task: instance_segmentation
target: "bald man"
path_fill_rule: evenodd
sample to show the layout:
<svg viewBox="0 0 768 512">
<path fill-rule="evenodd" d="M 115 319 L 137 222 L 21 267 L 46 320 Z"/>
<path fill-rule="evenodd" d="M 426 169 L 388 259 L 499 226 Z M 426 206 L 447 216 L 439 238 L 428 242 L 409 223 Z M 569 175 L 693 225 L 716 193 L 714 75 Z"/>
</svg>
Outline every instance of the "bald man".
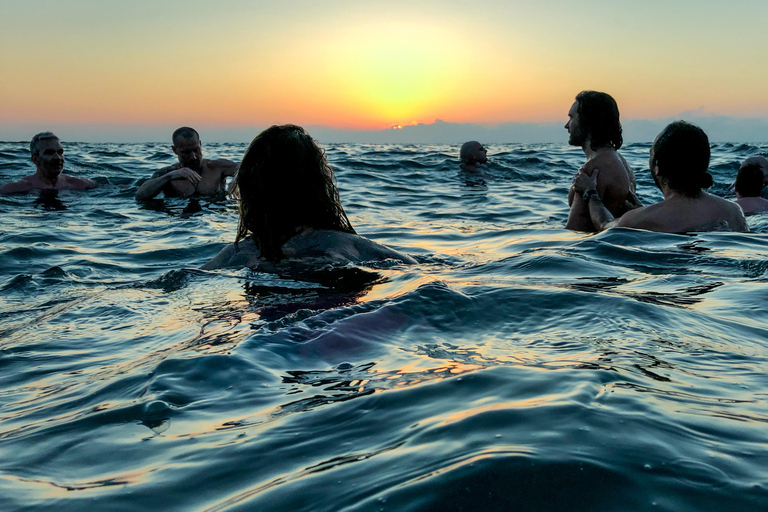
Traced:
<svg viewBox="0 0 768 512">
<path fill-rule="evenodd" d="M 461 146 L 460 153 L 460 166 L 463 171 L 475 172 L 480 170 L 479 165 L 487 162 L 487 151 L 478 141 L 468 141 Z"/>
<path fill-rule="evenodd" d="M 142 200 L 151 199 L 161 192 L 167 197 L 187 197 L 195 195 L 213 195 L 224 191 L 226 178 L 234 175 L 237 168 L 237 163 L 224 159 L 211 160 L 202 158 L 202 147 L 198 132 L 191 127 L 183 127 L 176 130 L 172 136 L 172 151 L 178 156 L 178 163 L 171 165 L 156 172 L 138 188 L 135 199 Z"/>
</svg>

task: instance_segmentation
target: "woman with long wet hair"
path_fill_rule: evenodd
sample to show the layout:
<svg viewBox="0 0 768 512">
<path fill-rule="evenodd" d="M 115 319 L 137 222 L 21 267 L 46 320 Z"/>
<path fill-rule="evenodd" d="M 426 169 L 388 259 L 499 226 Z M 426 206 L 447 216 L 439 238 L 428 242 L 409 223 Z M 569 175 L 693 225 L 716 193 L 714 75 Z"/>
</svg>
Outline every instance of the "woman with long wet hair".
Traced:
<svg viewBox="0 0 768 512">
<path fill-rule="evenodd" d="M 303 128 L 293 125 L 271 126 L 252 141 L 241 162 L 230 189 L 239 204 L 240 221 L 234 244 L 226 247 L 202 268 L 209 269 L 240 266 L 263 267 L 265 263 L 277 264 L 285 260 L 302 260 L 319 263 L 368 261 L 392 258 L 410 263 L 415 261 L 410 257 L 357 235 L 341 205 L 333 171 L 327 161 L 323 151 Z"/>
</svg>

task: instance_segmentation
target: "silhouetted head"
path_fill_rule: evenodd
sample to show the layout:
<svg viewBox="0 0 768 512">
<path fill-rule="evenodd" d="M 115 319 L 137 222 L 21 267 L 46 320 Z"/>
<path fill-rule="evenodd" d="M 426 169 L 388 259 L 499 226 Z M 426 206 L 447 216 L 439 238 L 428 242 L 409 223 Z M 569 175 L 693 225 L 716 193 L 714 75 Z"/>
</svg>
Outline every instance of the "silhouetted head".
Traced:
<svg viewBox="0 0 768 512">
<path fill-rule="evenodd" d="M 768 158 L 761 156 L 753 156 L 746 159 L 742 163 L 740 167 L 742 168 L 748 165 L 753 164 L 758 166 L 761 170 L 764 176 L 763 180 L 764 186 L 768 184 Z"/>
<path fill-rule="evenodd" d="M 609 94 L 593 91 L 581 91 L 569 111 L 569 120 L 565 126 L 569 133 L 569 145 L 582 146 L 589 140 L 592 151 L 602 148 L 611 147 L 617 150 L 623 145 L 622 130 L 618 107 L 614 99 Z"/>
<path fill-rule="evenodd" d="M 252 141 L 243 158 L 233 182 L 233 194 L 239 199 L 240 221 L 235 244 L 250 234 L 260 250 L 263 257 L 271 261 L 279 261 L 282 257 L 281 245 L 305 228 L 332 230 L 355 233 L 341 205 L 333 171 L 327 161 L 324 153 L 304 129 L 294 125 L 271 126 L 261 133 Z"/>
<path fill-rule="evenodd" d="M 172 138 L 172 150 L 177 155 L 179 162 L 182 167 L 187 167 L 199 173 L 202 167 L 202 149 L 199 134 L 193 128 L 187 127 L 182 127 L 173 132 Z"/>
<path fill-rule="evenodd" d="M 664 182 L 673 190 L 688 197 L 696 197 L 703 188 L 709 188 L 713 183 L 713 178 L 707 171 L 710 159 L 710 148 L 708 138 L 705 132 L 699 127 L 683 121 L 675 121 L 666 126 L 656 138 L 650 152 L 649 166 L 656 182 L 660 188 Z M 654 171 L 658 165 L 658 172 Z"/>
<path fill-rule="evenodd" d="M 739 197 L 759 197 L 764 186 L 764 175 L 760 165 L 757 163 L 749 163 L 741 167 L 738 172 L 735 184 L 735 191 Z"/>
<path fill-rule="evenodd" d="M 483 145 L 476 141 L 468 141 L 461 146 L 460 153 L 460 159 L 463 165 L 473 166 L 479 163 L 487 163 L 487 151 L 483 146 Z"/>
<path fill-rule="evenodd" d="M 30 143 L 31 160 L 37 166 L 37 171 L 45 176 L 47 180 L 55 181 L 62 172 L 64 165 L 64 151 L 59 139 L 56 135 L 48 131 L 35 134 Z"/>
</svg>

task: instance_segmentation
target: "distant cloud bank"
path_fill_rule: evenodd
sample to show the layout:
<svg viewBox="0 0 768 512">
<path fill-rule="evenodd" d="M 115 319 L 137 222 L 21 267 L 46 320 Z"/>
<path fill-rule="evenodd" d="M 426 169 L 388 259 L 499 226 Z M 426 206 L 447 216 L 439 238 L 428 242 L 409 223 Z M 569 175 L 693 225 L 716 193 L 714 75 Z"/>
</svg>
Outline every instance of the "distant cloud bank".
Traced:
<svg viewBox="0 0 768 512">
<path fill-rule="evenodd" d="M 492 126 L 446 122 L 438 119 L 432 123 L 409 125 L 398 128 L 368 131 L 339 129 L 322 126 L 306 126 L 307 130 L 321 143 L 378 143 L 457 144 L 469 140 L 478 140 L 484 143 L 566 143 L 567 135 L 562 123 L 508 123 Z M 676 119 L 683 119 L 701 126 L 707 133 L 712 142 L 768 142 L 768 119 L 758 118 L 737 118 L 706 113 L 702 109 L 682 113 L 674 118 L 649 120 L 631 119 L 623 121 L 625 142 L 651 142 L 665 125 Z M 39 131 L 52 130 L 65 141 L 96 142 L 166 142 L 170 144 L 170 135 L 177 126 L 75 125 L 43 125 L 11 126 L 0 124 L 0 141 L 26 141 Z M 248 142 L 267 126 L 227 128 L 197 125 L 203 142 Z"/>
</svg>

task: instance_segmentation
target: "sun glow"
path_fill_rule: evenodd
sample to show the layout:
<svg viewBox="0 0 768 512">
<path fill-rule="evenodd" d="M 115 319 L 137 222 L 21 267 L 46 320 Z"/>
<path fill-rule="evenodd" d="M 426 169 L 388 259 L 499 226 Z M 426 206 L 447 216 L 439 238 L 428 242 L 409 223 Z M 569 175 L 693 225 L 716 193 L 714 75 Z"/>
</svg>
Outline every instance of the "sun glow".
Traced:
<svg viewBox="0 0 768 512">
<path fill-rule="evenodd" d="M 462 82 L 459 63 L 468 51 L 466 47 L 456 43 L 457 39 L 450 29 L 401 24 L 382 24 L 349 31 L 328 42 L 327 50 L 326 72 L 339 96 L 344 98 L 347 108 L 356 112 L 358 117 L 390 126 L 400 126 L 409 124 L 408 120 L 427 118 L 443 104 L 455 96 Z"/>
</svg>

